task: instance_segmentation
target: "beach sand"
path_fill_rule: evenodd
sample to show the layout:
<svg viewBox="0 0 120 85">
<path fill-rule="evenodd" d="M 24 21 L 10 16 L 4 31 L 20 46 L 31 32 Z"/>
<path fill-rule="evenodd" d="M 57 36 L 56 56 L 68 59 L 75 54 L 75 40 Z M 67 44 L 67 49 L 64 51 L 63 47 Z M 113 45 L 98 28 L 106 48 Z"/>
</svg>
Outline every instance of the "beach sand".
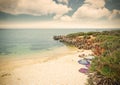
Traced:
<svg viewBox="0 0 120 85">
<path fill-rule="evenodd" d="M 38 62 L 33 60 L 31 61 L 35 63 L 28 63 L 30 64 L 24 62 L 31 62 L 30 60 L 26 61 L 23 60 L 21 63 L 21 66 L 19 66 L 15 68 L 10 69 L 0 70 L 0 85 L 85 85 L 87 81 L 88 76 L 84 74 L 79 72 L 79 70 L 81 67 L 85 67 L 84 65 L 80 65 L 78 62 L 81 58 L 77 56 L 83 53 L 85 54 L 89 53 L 88 54 L 92 52 L 89 50 L 80 51 L 82 50 L 79 51 L 74 51 L 73 53 L 65 55 L 56 55 L 59 56 L 59 57 L 51 59 L 52 58 L 47 58 L 49 59 L 42 61 L 44 62 Z M 14 62 L 14 64 L 17 64 L 17 62 Z M 10 64 L 12 64 L 11 62 L 9 65 L 10 68 Z"/>
</svg>

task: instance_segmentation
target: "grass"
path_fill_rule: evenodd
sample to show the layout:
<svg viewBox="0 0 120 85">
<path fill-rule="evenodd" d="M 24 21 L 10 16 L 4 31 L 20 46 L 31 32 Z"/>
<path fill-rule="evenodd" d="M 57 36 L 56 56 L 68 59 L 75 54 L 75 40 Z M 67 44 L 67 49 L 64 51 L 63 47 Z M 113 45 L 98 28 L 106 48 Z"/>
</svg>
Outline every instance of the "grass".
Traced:
<svg viewBox="0 0 120 85">
<path fill-rule="evenodd" d="M 92 62 L 91 66 L 90 71 L 94 73 L 99 73 L 96 76 L 99 74 L 100 76 L 101 74 L 101 85 L 110 85 L 108 84 L 113 85 L 119 85 L 120 81 L 120 30 L 114 30 L 112 31 L 95 32 L 90 32 L 86 33 L 80 32 L 67 35 L 67 37 L 71 38 L 75 38 L 79 36 L 84 36 L 84 39 L 88 38 L 91 34 L 92 35 L 96 37 L 95 42 L 96 43 L 100 43 L 100 47 L 103 48 L 104 48 L 105 51 L 100 55 L 97 56 Z M 87 85 L 94 85 L 93 82 L 95 82 L 95 81 L 91 79 L 90 78 L 88 82 L 91 83 Z"/>
</svg>

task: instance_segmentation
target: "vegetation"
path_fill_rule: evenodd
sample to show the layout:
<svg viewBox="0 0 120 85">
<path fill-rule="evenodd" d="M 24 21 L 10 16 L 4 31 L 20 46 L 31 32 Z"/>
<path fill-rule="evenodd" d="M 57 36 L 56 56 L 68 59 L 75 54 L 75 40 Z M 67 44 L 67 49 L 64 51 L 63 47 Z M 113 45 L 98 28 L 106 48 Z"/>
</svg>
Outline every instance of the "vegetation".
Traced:
<svg viewBox="0 0 120 85">
<path fill-rule="evenodd" d="M 103 48 L 104 48 L 104 53 L 103 51 L 102 55 L 97 56 L 92 62 L 92 64 L 90 70 L 90 71 L 95 73 L 93 77 L 88 80 L 88 82 L 90 82 L 91 84 L 88 85 L 119 85 L 120 83 L 120 31 L 107 31 L 105 32 L 101 32 L 101 33 L 99 36 L 98 34 L 95 40 L 96 42 L 100 42 L 100 47 Z M 100 77 L 95 77 L 98 76 Z M 91 82 L 92 80 L 92 83 Z M 93 83 L 94 82 L 96 83 Z"/>
<path fill-rule="evenodd" d="M 73 33 L 73 34 L 70 34 L 66 36 L 68 38 L 66 38 L 64 36 L 65 40 L 64 40 L 66 42 L 66 40 L 72 40 L 72 39 L 75 40 L 76 39 L 77 41 L 73 43 L 70 43 L 70 44 L 73 44 L 76 45 L 77 42 L 77 47 L 80 47 L 80 45 L 81 45 L 82 48 L 84 48 L 85 45 L 89 45 L 89 44 L 85 44 L 86 42 L 83 42 L 83 41 L 88 41 L 90 39 L 90 36 L 94 36 L 96 38 L 93 40 L 94 42 L 92 42 L 92 44 L 90 44 L 90 45 L 92 45 L 92 44 L 97 44 L 96 48 L 94 45 L 93 46 L 91 46 L 90 50 L 92 48 L 92 49 L 95 49 L 93 51 L 96 56 L 96 58 L 92 61 L 91 67 L 90 67 L 90 71 L 92 73 L 92 75 L 90 73 L 89 80 L 88 80 L 88 85 L 120 85 L 120 30 L 113 30 L 113 31 L 103 31 L 103 32 L 88 32 L 88 33 L 83 33 L 83 32 Z M 80 39 L 76 37 L 83 36 L 83 39 L 77 40 L 77 39 Z M 80 44 L 80 42 L 83 42 L 82 44 Z M 84 44 L 84 46 L 82 46 Z M 75 44 L 74 44 L 75 43 Z M 81 48 L 80 48 L 81 49 Z"/>
<path fill-rule="evenodd" d="M 67 37 L 71 38 L 75 38 L 75 37 L 84 35 L 87 34 L 83 32 L 80 32 L 76 33 L 68 34 Z"/>
</svg>

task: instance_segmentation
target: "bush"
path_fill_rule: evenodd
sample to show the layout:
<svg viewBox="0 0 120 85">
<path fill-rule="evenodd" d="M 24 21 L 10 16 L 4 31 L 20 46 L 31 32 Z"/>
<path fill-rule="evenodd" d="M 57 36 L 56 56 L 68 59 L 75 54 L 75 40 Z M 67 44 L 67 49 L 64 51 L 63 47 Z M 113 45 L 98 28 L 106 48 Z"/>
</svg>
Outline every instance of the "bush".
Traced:
<svg viewBox="0 0 120 85">
<path fill-rule="evenodd" d="M 71 38 L 75 38 L 76 37 L 85 35 L 85 33 L 83 32 L 80 32 L 76 33 L 68 34 L 67 37 Z"/>
</svg>

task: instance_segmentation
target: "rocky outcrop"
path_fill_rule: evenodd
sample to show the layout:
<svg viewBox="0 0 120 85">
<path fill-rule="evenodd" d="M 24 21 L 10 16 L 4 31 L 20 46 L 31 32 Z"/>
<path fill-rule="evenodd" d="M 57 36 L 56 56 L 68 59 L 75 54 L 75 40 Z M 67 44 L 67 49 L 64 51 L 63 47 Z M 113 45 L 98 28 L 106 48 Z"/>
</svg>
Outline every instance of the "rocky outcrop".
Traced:
<svg viewBox="0 0 120 85">
<path fill-rule="evenodd" d="M 65 36 L 59 35 L 61 36 L 54 36 L 53 39 L 58 41 L 72 45 L 78 48 L 79 49 L 94 50 L 92 51 L 96 54 L 94 55 L 99 55 L 103 52 L 100 50 L 104 50 L 102 48 L 101 49 L 98 43 L 96 45 L 95 38 L 96 37 L 90 36 L 92 35 L 85 37 L 87 36 L 78 36 L 73 38 Z"/>
<path fill-rule="evenodd" d="M 61 36 L 54 36 L 53 39 L 55 40 L 59 40 L 64 38 L 66 36 L 59 35 Z"/>
<path fill-rule="evenodd" d="M 55 36 L 53 37 L 55 41 L 56 40 L 57 40 L 61 42 L 67 43 L 73 45 L 78 48 L 80 49 L 84 48 L 82 49 L 91 49 L 93 46 L 94 39 L 93 41 L 90 36 L 86 38 L 82 36 L 81 36 L 74 38 L 70 38 L 66 36 Z"/>
</svg>

